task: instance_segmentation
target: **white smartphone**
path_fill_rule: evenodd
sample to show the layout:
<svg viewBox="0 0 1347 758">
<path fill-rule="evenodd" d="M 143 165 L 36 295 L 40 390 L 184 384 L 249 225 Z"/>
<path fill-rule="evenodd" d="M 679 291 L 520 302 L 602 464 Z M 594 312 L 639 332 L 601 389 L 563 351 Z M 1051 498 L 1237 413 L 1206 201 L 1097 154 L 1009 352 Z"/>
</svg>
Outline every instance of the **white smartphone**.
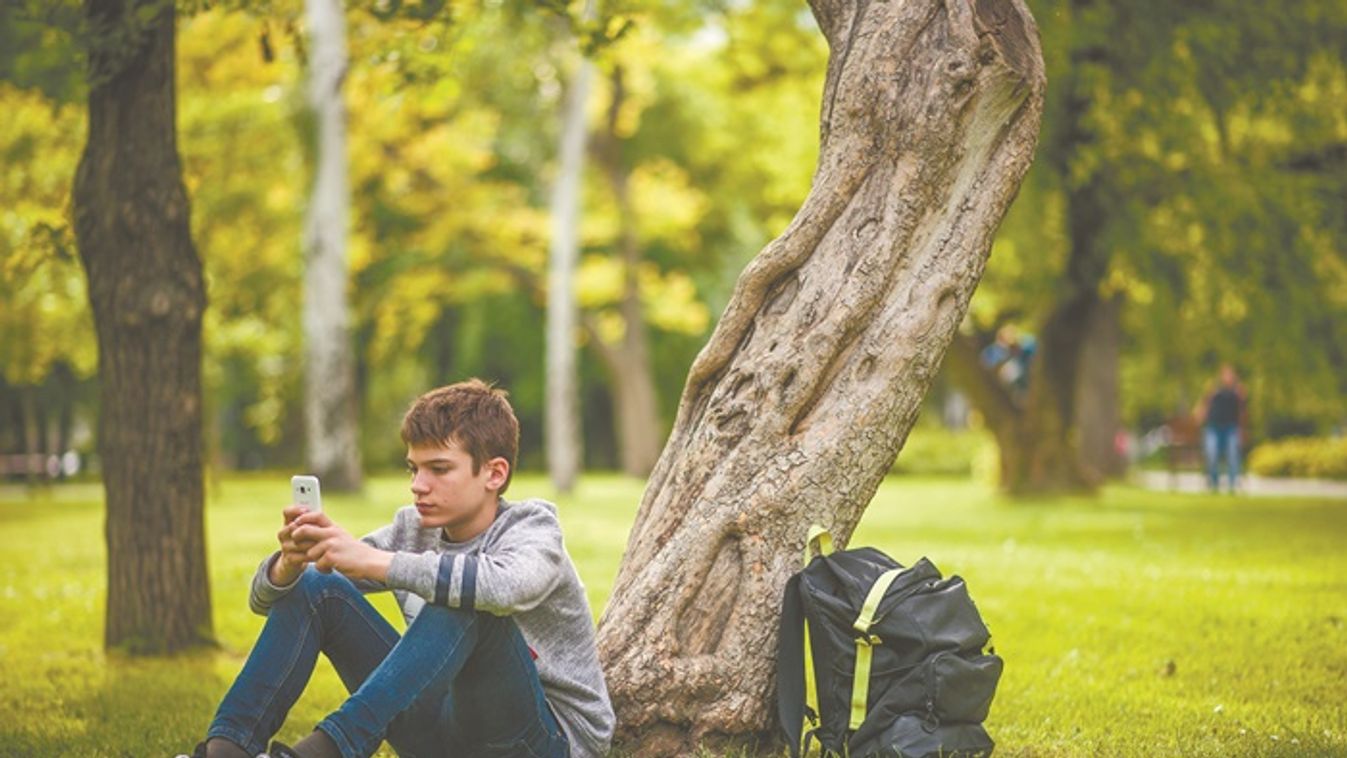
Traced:
<svg viewBox="0 0 1347 758">
<path fill-rule="evenodd" d="M 309 475 L 296 475 L 291 478 L 292 492 L 292 502 L 306 507 L 310 512 L 317 513 L 322 511 L 320 488 L 318 477 Z"/>
</svg>

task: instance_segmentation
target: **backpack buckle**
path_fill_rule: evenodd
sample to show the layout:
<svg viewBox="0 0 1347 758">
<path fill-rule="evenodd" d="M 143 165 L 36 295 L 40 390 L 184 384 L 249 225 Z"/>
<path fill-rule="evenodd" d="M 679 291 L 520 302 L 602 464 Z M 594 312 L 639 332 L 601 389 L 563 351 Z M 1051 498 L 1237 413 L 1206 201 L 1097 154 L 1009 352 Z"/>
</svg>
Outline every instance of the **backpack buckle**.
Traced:
<svg viewBox="0 0 1347 758">
<path fill-rule="evenodd" d="M 862 632 L 864 633 L 860 637 L 856 638 L 856 644 L 868 647 L 879 646 L 883 645 L 882 640 L 879 636 Z"/>
</svg>

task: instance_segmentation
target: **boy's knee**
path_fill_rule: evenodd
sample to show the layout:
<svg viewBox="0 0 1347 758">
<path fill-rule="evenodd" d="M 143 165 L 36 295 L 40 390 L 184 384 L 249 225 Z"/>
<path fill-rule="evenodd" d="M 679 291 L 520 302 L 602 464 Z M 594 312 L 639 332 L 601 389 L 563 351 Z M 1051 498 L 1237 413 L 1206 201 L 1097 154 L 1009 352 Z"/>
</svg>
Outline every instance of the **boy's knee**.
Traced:
<svg viewBox="0 0 1347 758">
<path fill-rule="evenodd" d="M 480 614 L 476 611 L 472 611 L 440 605 L 427 603 L 417 614 L 416 619 L 424 618 L 428 621 L 443 621 L 466 625 L 477 621 Z"/>
<path fill-rule="evenodd" d="M 336 594 L 360 594 L 350 580 L 338 572 L 323 573 L 309 565 L 300 576 L 294 588 L 286 597 L 303 598 L 315 600 L 325 595 Z"/>
</svg>

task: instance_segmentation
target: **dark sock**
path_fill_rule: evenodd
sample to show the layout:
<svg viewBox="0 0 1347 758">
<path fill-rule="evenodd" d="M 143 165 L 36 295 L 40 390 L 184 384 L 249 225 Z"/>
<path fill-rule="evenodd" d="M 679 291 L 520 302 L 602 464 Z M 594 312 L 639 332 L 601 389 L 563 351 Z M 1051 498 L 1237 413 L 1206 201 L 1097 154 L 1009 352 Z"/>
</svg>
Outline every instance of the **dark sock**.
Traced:
<svg viewBox="0 0 1347 758">
<path fill-rule="evenodd" d="M 315 730 L 292 747 L 293 751 L 302 758 L 343 758 L 334 741 L 322 730 Z"/>
<path fill-rule="evenodd" d="M 208 739 L 206 746 L 206 758 L 253 758 L 245 750 L 236 744 L 228 740 L 218 737 Z"/>
</svg>

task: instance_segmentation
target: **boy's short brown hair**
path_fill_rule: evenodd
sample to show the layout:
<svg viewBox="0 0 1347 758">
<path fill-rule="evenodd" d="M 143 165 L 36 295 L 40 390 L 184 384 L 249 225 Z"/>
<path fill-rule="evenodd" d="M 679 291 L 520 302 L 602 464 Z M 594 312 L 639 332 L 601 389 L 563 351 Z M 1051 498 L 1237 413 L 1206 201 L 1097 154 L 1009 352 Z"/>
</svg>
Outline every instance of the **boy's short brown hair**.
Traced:
<svg viewBox="0 0 1347 758">
<path fill-rule="evenodd" d="M 414 402 L 404 417 L 400 436 L 407 446 L 453 444 L 470 455 L 473 462 L 473 474 L 479 473 L 482 465 L 493 458 L 502 457 L 509 462 L 509 474 L 498 492 L 504 494 L 513 475 L 518 449 L 519 423 L 507 398 L 507 392 L 475 378 L 425 392 Z"/>
</svg>

